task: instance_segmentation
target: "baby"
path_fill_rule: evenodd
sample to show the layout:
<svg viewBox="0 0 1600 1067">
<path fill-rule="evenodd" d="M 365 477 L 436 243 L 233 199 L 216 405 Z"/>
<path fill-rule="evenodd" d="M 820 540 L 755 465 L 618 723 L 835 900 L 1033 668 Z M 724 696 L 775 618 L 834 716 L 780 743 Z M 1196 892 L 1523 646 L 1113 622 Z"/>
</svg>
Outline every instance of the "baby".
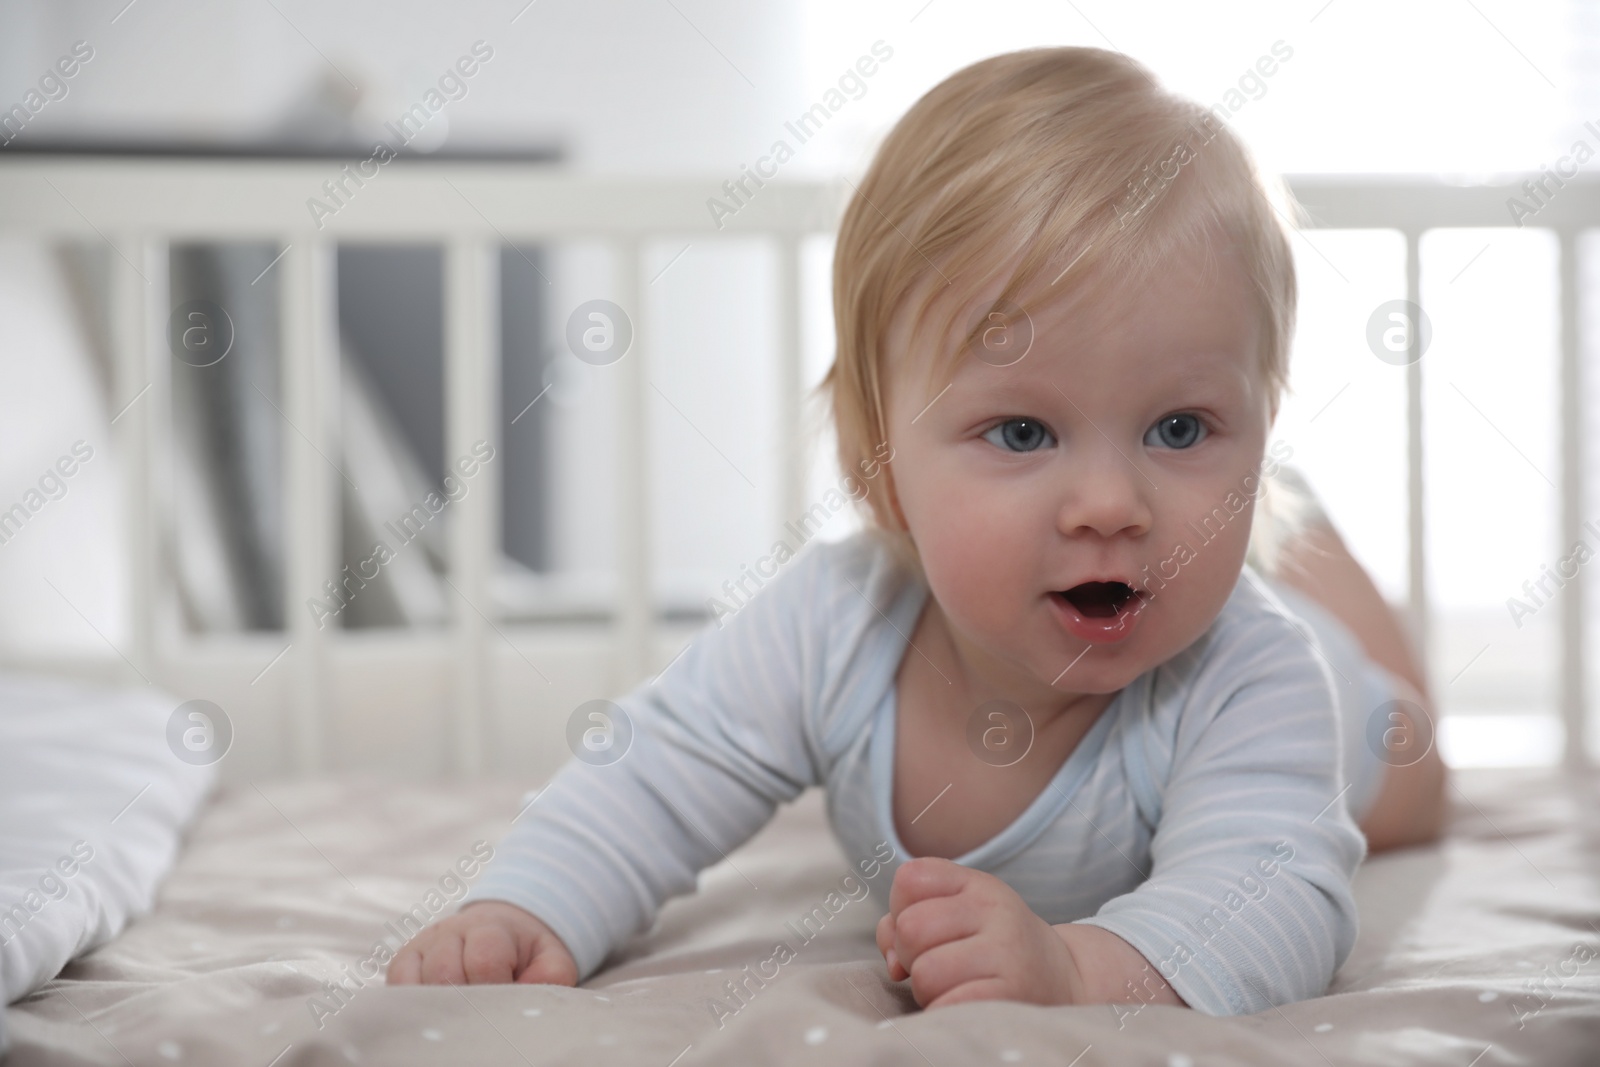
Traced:
<svg viewBox="0 0 1600 1067">
<path fill-rule="evenodd" d="M 1138 63 L 1098 49 L 1048 48 L 993 57 L 958 72 L 923 97 L 889 134 L 840 224 L 833 281 L 838 356 L 827 378 L 842 467 L 869 504 L 868 528 L 842 541 L 776 552 L 782 569 L 732 620 L 702 633 L 669 672 L 618 700 L 634 739 L 624 758 L 603 766 L 571 762 L 516 824 L 462 911 L 424 931 L 390 963 L 389 982 L 577 982 L 798 794 L 820 784 L 836 839 L 884 912 L 876 934 L 891 980 L 906 980 L 924 1008 L 992 998 L 1051 1004 L 1163 1003 L 1231 1016 L 1321 994 L 1357 936 L 1351 877 L 1368 849 L 1428 841 L 1438 834 L 1444 769 L 1433 747 L 1414 755 L 1428 716 L 1425 685 L 1384 602 L 1268 438 L 1286 380 L 1297 284 L 1287 237 L 1243 147 L 1211 114 L 1162 90 Z"/>
</svg>

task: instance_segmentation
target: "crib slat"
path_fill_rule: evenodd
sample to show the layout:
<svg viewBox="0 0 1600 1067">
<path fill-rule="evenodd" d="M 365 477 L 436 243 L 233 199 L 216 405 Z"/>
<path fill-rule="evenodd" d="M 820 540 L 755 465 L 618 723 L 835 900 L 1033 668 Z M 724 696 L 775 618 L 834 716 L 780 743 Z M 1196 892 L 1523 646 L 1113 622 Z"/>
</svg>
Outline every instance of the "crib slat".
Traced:
<svg viewBox="0 0 1600 1067">
<path fill-rule="evenodd" d="M 325 583 L 341 581 L 338 560 L 339 525 L 342 457 L 338 425 L 338 364 L 334 246 L 328 241 L 306 232 L 285 240 L 291 246 L 283 259 L 283 413 L 290 426 L 285 430 L 286 588 L 290 651 L 286 660 L 293 674 L 287 723 L 292 767 L 303 775 L 324 768 L 327 730 L 325 716 L 333 705 L 326 697 L 329 649 L 339 636 L 337 619 L 319 618 L 307 604 L 311 597 L 327 602 Z"/>
<path fill-rule="evenodd" d="M 799 333 L 800 313 L 801 244 L 798 234 L 785 233 L 777 238 L 776 307 L 778 397 L 777 440 L 782 466 L 778 501 L 779 513 L 774 524 L 775 534 L 804 510 L 808 455 L 801 439 L 804 385 Z"/>
<path fill-rule="evenodd" d="M 124 456 L 125 512 L 128 570 L 125 654 L 144 676 L 154 679 L 157 650 L 157 598 L 165 569 L 161 564 L 159 515 L 170 513 L 158 506 L 165 495 L 157 475 L 166 466 L 154 460 L 165 453 L 161 445 L 168 437 L 169 356 L 165 355 L 165 318 L 162 312 L 169 299 L 167 242 L 142 236 L 123 236 L 110 256 L 110 295 L 116 359 L 112 433 L 117 452 Z"/>
<path fill-rule="evenodd" d="M 613 246 L 617 271 L 617 303 L 632 320 L 632 346 L 625 356 L 605 369 L 614 371 L 618 412 L 617 528 L 618 532 L 615 689 L 619 692 L 636 684 L 654 665 L 654 597 L 650 557 L 651 535 L 649 508 L 649 439 L 646 398 L 649 323 L 643 299 L 641 241 L 628 239 Z M 564 316 L 568 309 L 558 309 L 558 316 Z"/>
<path fill-rule="evenodd" d="M 484 465 L 474 447 L 493 446 L 498 459 L 498 434 L 493 416 L 497 376 L 492 354 L 497 348 L 498 244 L 477 238 L 459 238 L 448 244 L 445 303 L 446 335 L 446 464 L 453 468 L 445 473 L 463 486 L 466 494 L 450 505 L 454 513 L 450 529 L 449 564 L 456 650 L 452 726 L 455 770 L 464 776 L 478 772 L 484 764 L 484 725 L 490 688 L 489 621 L 493 613 L 491 565 L 499 550 L 497 528 L 500 465 L 492 461 Z M 463 462 L 477 471 L 470 479 L 456 465 Z"/>
<path fill-rule="evenodd" d="M 1583 502 L 1585 478 L 1583 386 L 1581 362 L 1577 231 L 1563 227 L 1557 231 L 1559 243 L 1560 329 L 1560 415 L 1561 497 L 1559 508 L 1560 549 L 1562 556 L 1576 543 L 1584 539 Z M 1560 599 L 1561 620 L 1559 698 L 1564 733 L 1563 762 L 1568 769 L 1581 770 L 1589 764 L 1586 740 L 1584 656 L 1584 580 L 1568 582 Z"/>
<path fill-rule="evenodd" d="M 1427 578 L 1424 472 L 1423 391 L 1420 328 L 1409 331 L 1409 361 L 1406 370 L 1408 586 L 1408 617 L 1424 679 L 1431 674 L 1431 630 Z M 1409 229 L 1405 231 L 1406 249 L 1406 298 L 1417 306 L 1421 305 L 1420 276 L 1420 229 Z"/>
</svg>

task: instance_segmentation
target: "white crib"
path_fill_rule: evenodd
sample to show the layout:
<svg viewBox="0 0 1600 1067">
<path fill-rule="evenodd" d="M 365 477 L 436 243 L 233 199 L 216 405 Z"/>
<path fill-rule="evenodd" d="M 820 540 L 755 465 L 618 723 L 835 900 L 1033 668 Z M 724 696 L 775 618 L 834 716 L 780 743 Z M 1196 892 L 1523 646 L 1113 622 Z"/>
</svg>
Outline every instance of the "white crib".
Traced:
<svg viewBox="0 0 1600 1067">
<path fill-rule="evenodd" d="M 651 325 L 645 314 L 641 245 L 664 238 L 761 237 L 777 246 L 780 440 L 794 440 L 800 426 L 802 377 L 798 338 L 801 241 L 830 231 L 850 190 L 846 184 L 771 184 L 719 229 L 704 205 L 713 182 L 584 178 L 529 164 L 402 161 L 360 191 L 361 207 L 314 223 L 304 201 L 339 167 L 325 160 L 39 157 L 0 159 L 0 236 L 106 241 L 113 247 L 111 286 L 116 365 L 113 441 L 127 480 L 130 639 L 103 659 L 30 661 L 22 666 L 151 682 L 185 699 L 202 696 L 227 709 L 244 744 L 224 765 L 234 777 L 369 768 L 424 774 L 494 770 L 541 774 L 566 759 L 562 735 L 567 715 L 582 701 L 627 688 L 671 663 L 690 631 L 662 624 L 651 604 L 649 487 L 651 458 L 644 429 Z M 432 242 L 445 246 L 445 450 L 452 457 L 497 434 L 497 262 L 504 242 L 599 238 L 611 244 L 623 269 L 618 301 L 635 323 L 633 349 L 617 364 L 621 461 L 616 485 L 618 602 L 610 623 L 569 621 L 504 626 L 490 617 L 489 575 L 499 510 L 493 481 L 462 499 L 451 531 L 450 578 L 458 594 L 451 624 L 443 630 L 361 632 L 319 627 L 300 602 L 338 570 L 338 473 L 325 457 L 337 451 L 334 250 L 339 240 Z M 166 264 L 169 242 L 201 240 L 267 240 L 287 248 L 281 261 L 285 449 L 287 633 L 196 636 L 162 624 L 157 605 L 166 581 L 161 526 L 170 493 L 161 459 L 169 442 Z M 1406 237 L 1408 299 L 1419 301 L 1419 237 L 1432 228 L 1512 225 L 1505 204 L 1521 184 L 1462 186 L 1432 180 L 1307 178 L 1290 181 L 1316 227 L 1399 230 Z M 1600 214 L 1600 182 L 1570 180 L 1536 220 L 1558 234 L 1560 253 L 1560 542 L 1569 546 L 1581 533 L 1583 472 L 1576 239 Z M 1407 366 L 1409 609 L 1414 634 L 1426 648 L 1429 613 L 1425 555 L 1421 362 Z M 1585 762 L 1584 612 L 1579 581 L 1561 597 L 1559 703 L 1568 766 Z M 806 472 L 799 457 L 773 475 L 782 487 L 772 530 L 805 508 Z"/>
</svg>

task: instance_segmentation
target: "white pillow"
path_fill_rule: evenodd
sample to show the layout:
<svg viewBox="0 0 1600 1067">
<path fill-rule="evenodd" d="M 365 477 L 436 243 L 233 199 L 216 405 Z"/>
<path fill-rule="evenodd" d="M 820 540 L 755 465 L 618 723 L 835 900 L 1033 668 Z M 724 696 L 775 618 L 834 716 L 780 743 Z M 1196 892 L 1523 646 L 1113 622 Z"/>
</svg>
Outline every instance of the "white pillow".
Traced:
<svg viewBox="0 0 1600 1067">
<path fill-rule="evenodd" d="M 21 998 L 55 976 L 69 960 L 114 938 L 132 918 L 150 908 L 158 885 L 173 863 L 183 830 L 211 789 L 227 727 L 215 721 L 212 750 L 198 750 L 206 722 L 188 717 L 191 706 L 151 688 L 106 688 L 75 682 L 0 673 L 0 1005 Z M 181 703 L 186 709 L 176 724 L 172 720 Z"/>
</svg>

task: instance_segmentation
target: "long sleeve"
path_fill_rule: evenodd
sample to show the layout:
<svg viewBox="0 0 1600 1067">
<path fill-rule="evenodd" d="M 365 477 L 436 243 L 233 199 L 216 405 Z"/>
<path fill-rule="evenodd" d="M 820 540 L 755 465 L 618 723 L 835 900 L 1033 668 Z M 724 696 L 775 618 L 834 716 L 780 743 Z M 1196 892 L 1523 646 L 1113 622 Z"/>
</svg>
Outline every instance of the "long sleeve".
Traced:
<svg viewBox="0 0 1600 1067">
<path fill-rule="evenodd" d="M 612 723 L 613 743 L 629 745 L 621 759 L 600 766 L 575 758 L 563 768 L 499 844 L 495 858 L 465 901 L 492 899 L 513 902 L 546 922 L 572 951 L 582 980 L 596 970 L 611 950 L 650 924 L 665 900 L 694 890 L 698 871 L 724 857 L 769 822 L 777 807 L 818 781 L 815 747 L 806 727 L 806 712 L 818 685 L 821 635 L 809 626 L 824 546 L 815 544 L 798 555 L 734 615 L 706 628 L 662 675 L 616 701 L 624 720 Z"/>
<path fill-rule="evenodd" d="M 1151 876 L 1134 890 L 1107 901 L 1094 916 L 1079 921 L 1108 929 L 1136 947 L 1193 1009 L 1214 1015 L 1246 1014 L 1322 994 L 1353 946 L 1359 921 L 1351 881 L 1367 846 L 1339 795 L 1339 734 L 1330 669 L 1311 640 L 1275 610 L 1259 612 L 1204 651 L 1177 729 L 1160 819 L 1151 841 Z"/>
</svg>

